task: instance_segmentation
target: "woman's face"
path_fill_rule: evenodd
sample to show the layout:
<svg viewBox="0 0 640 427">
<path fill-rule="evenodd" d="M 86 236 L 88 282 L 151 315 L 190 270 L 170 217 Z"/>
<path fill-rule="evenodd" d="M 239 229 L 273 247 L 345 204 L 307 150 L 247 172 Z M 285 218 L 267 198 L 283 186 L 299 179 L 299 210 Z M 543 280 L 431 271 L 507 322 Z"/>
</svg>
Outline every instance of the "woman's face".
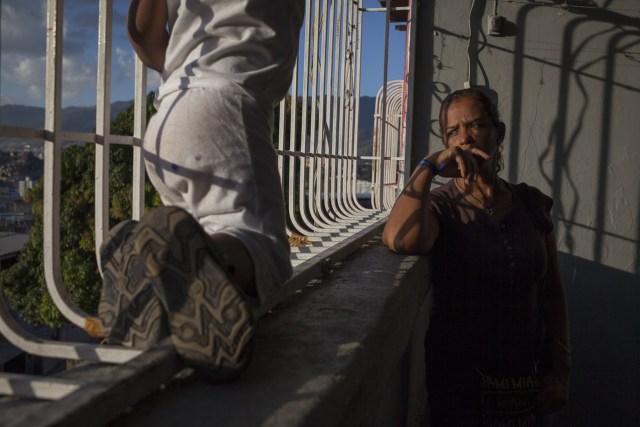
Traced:
<svg viewBox="0 0 640 427">
<path fill-rule="evenodd" d="M 495 159 L 498 151 L 498 141 L 502 139 L 504 135 L 504 126 L 496 127 L 485 111 L 481 103 L 473 99 L 467 98 L 462 98 L 451 103 L 446 113 L 445 123 L 443 123 L 443 138 L 446 147 L 459 147 L 465 150 L 473 148 L 477 148 L 484 151 Z"/>
</svg>

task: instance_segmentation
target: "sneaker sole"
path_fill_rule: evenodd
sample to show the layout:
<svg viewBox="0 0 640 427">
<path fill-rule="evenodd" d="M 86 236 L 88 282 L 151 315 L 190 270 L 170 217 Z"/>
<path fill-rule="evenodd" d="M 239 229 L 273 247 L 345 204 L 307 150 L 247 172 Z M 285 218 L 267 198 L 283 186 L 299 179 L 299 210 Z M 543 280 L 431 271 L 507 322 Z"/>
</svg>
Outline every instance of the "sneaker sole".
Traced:
<svg viewBox="0 0 640 427">
<path fill-rule="evenodd" d="M 153 287 L 149 279 L 145 277 L 144 270 L 140 257 L 135 253 L 133 245 L 134 232 L 137 222 L 131 220 L 122 222 L 111 230 L 108 239 L 101 245 L 100 258 L 103 274 L 103 285 L 98 310 L 101 325 L 109 344 L 123 345 L 140 349 L 147 349 L 157 342 L 169 336 L 170 332 L 167 315 L 160 301 L 153 291 Z"/>
<path fill-rule="evenodd" d="M 144 261 L 144 266 L 147 274 L 154 284 L 154 290 L 168 312 L 172 342 L 183 359 L 202 373 L 211 381 L 224 381 L 237 377 L 250 363 L 253 328 L 253 323 L 249 307 L 243 292 L 232 283 L 222 268 L 212 249 L 211 239 L 193 217 L 183 210 L 175 207 L 162 207 L 154 210 L 142 219 L 136 231 L 135 244 L 136 251 Z"/>
</svg>

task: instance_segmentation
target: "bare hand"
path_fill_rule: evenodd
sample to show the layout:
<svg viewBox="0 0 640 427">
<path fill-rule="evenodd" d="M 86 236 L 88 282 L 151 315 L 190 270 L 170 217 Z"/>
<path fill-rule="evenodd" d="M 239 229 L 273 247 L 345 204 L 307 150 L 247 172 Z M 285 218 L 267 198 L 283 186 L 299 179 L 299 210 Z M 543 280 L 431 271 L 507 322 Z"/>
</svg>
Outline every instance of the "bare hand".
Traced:
<svg viewBox="0 0 640 427">
<path fill-rule="evenodd" d="M 536 400 L 535 405 L 537 410 L 542 413 L 551 413 L 557 411 L 567 404 L 568 398 L 568 375 L 549 373 L 543 376 L 541 380 L 541 388 Z"/>
<path fill-rule="evenodd" d="M 479 160 L 489 161 L 492 157 L 481 149 L 473 147 L 465 149 L 458 147 L 450 147 L 444 150 L 429 155 L 427 159 L 437 165 L 439 170 L 438 175 L 445 177 L 461 177 L 469 182 L 473 180 L 479 169 Z"/>
</svg>

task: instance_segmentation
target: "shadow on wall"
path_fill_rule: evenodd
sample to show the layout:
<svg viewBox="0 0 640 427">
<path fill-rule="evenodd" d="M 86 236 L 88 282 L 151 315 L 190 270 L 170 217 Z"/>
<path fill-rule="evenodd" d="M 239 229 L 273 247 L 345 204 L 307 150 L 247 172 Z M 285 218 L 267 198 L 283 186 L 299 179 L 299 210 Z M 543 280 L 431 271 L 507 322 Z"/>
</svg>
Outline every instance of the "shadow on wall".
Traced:
<svg viewBox="0 0 640 427">
<path fill-rule="evenodd" d="M 592 136 L 593 154 L 598 160 L 596 171 L 598 175 L 598 185 L 596 189 L 595 220 L 594 261 L 602 261 L 606 225 L 607 191 L 611 190 L 610 175 L 612 144 L 617 142 L 612 137 L 615 121 L 613 104 L 617 102 L 614 93 L 615 89 L 639 93 L 640 88 L 617 83 L 617 59 L 640 46 L 640 21 L 636 18 L 610 10 L 605 7 L 575 7 L 567 9 L 571 18 L 564 27 L 562 36 L 560 69 L 555 120 L 547 139 L 548 143 L 546 149 L 540 153 L 538 160 L 539 169 L 548 185 L 552 188 L 552 198 L 556 201 L 555 216 L 562 219 L 566 228 L 563 242 L 570 251 L 574 253 L 576 238 L 575 224 L 581 202 L 577 183 L 580 171 L 570 169 L 569 161 L 584 144 L 583 125 L 589 120 L 589 110 L 601 112 L 599 134 Z M 542 5 L 531 4 L 518 9 L 516 27 L 520 29 L 515 42 L 511 136 L 508 177 L 510 181 L 517 181 L 519 170 L 518 160 L 522 143 L 518 141 L 525 122 L 522 116 L 523 108 L 527 108 L 523 94 L 525 85 L 524 68 L 526 42 L 524 28 L 528 24 L 530 12 Z M 598 44 L 604 38 L 605 54 L 593 61 L 582 61 L 579 57 Z M 593 22 L 611 24 L 608 28 L 592 34 L 582 40 L 582 31 Z M 636 238 L 636 272 L 640 273 L 640 229 Z M 551 160 L 553 165 L 551 173 L 545 173 L 543 165 Z M 593 96 L 594 80 L 599 80 L 597 96 Z M 604 67 L 603 77 L 598 77 L 597 67 Z M 565 183 L 563 189 L 559 183 Z"/>
<path fill-rule="evenodd" d="M 560 252 L 559 259 L 566 289 L 571 330 L 573 364 L 570 391 L 570 404 L 557 416 L 556 425 L 563 426 L 640 426 L 640 329 L 640 288 L 637 275 L 628 273 Z"/>
</svg>

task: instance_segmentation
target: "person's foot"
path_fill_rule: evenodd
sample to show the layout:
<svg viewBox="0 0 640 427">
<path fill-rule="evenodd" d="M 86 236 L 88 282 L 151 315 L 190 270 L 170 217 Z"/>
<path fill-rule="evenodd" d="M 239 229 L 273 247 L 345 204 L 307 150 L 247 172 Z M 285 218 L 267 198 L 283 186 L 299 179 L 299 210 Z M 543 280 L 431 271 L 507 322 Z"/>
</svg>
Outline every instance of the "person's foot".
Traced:
<svg viewBox="0 0 640 427">
<path fill-rule="evenodd" d="M 224 263 L 212 240 L 196 220 L 184 210 L 174 207 L 160 207 L 146 215 L 136 228 L 134 243 L 135 251 L 143 261 L 145 272 L 154 285 L 154 291 L 168 312 L 172 342 L 183 359 L 212 381 L 222 381 L 234 378 L 247 368 L 251 358 L 253 322 L 246 297 L 242 291 L 232 283 L 223 267 Z"/>
<path fill-rule="evenodd" d="M 121 345 L 142 349 L 147 349 L 160 340 L 170 335 L 167 313 L 154 292 L 151 282 L 145 275 L 144 268 L 140 258 L 135 252 L 133 243 L 137 221 L 129 220 L 120 223 L 110 231 L 108 239 L 101 245 L 100 258 L 103 275 L 103 285 L 98 310 L 100 323 L 108 344 Z"/>
</svg>

